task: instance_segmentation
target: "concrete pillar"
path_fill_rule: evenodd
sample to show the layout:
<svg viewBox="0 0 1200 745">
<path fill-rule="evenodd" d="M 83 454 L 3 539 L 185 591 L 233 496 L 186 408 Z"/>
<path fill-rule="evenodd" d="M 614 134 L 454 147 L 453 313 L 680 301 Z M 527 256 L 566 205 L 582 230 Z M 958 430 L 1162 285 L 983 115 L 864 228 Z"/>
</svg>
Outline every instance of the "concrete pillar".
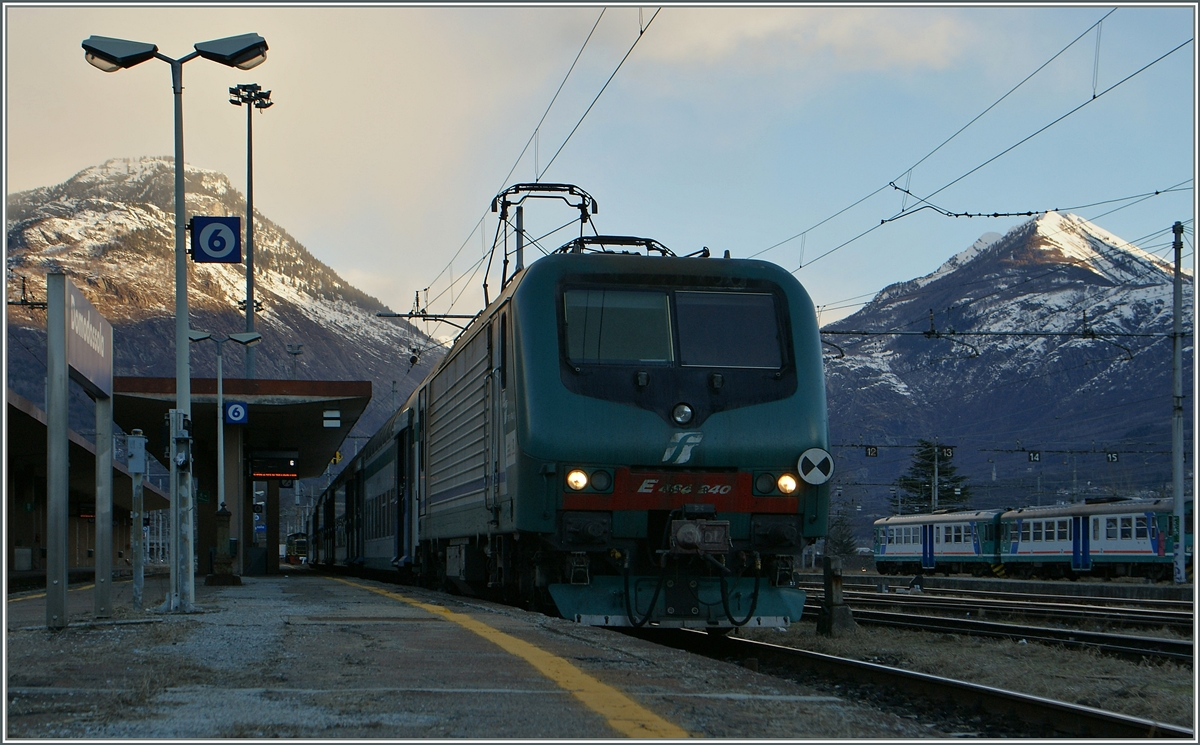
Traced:
<svg viewBox="0 0 1200 745">
<path fill-rule="evenodd" d="M 226 508 L 230 513 L 228 530 L 230 538 L 237 540 L 237 549 L 233 557 L 232 570 L 235 574 L 241 574 L 241 549 L 244 545 L 241 534 L 241 526 L 245 524 L 242 511 L 246 501 L 245 497 L 246 467 L 243 461 L 243 427 L 225 427 L 225 484 Z"/>
<path fill-rule="evenodd" d="M 273 479 L 267 482 L 267 502 L 264 517 L 266 522 L 267 574 L 279 574 L 278 549 L 279 544 L 280 506 L 280 483 L 278 479 Z"/>
<path fill-rule="evenodd" d="M 821 605 L 817 626 L 818 633 L 836 637 L 857 630 L 850 607 L 843 603 L 841 561 L 839 556 L 824 556 L 823 561 L 824 585 L 825 595 Z"/>
</svg>

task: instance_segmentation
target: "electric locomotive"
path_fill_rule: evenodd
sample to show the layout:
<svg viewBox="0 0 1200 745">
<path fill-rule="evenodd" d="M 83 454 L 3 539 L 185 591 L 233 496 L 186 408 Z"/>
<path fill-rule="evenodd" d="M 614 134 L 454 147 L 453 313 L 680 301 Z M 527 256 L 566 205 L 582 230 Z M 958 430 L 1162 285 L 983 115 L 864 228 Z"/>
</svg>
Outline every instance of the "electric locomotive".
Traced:
<svg viewBox="0 0 1200 745">
<path fill-rule="evenodd" d="M 806 594 L 795 586 L 796 559 L 807 544 L 825 535 L 832 470 L 820 342 L 813 302 L 791 274 L 769 262 L 701 256 L 678 257 L 653 240 L 620 236 L 581 237 L 515 273 L 495 300 L 466 327 L 439 365 L 321 496 L 313 516 L 311 545 L 318 562 L 394 568 L 421 582 L 557 610 L 565 617 L 588 625 L 685 627 L 718 630 L 743 625 L 784 626 L 801 617 Z M 591 197 L 564 184 L 576 196 L 585 222 Z"/>
</svg>

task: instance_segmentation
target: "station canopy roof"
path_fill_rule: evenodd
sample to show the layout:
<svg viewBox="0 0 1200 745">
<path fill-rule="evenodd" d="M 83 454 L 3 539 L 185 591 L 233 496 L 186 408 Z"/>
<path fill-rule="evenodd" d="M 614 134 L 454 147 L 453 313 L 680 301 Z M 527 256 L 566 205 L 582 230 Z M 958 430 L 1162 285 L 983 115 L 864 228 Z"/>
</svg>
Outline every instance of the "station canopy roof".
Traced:
<svg viewBox="0 0 1200 745">
<path fill-rule="evenodd" d="M 244 426 L 244 455 L 250 457 L 257 452 L 298 452 L 298 478 L 311 478 L 322 474 L 365 409 L 371 398 L 371 381 L 334 381 L 280 380 L 225 378 L 222 387 L 225 402 L 239 402 L 247 406 L 247 422 Z M 113 381 L 114 419 L 127 433 L 138 427 L 148 439 L 147 447 L 151 453 L 163 453 L 162 426 L 166 413 L 175 406 L 175 378 L 117 377 Z M 191 380 L 192 436 L 198 442 L 216 443 L 217 392 L 216 380 L 195 378 Z"/>
</svg>

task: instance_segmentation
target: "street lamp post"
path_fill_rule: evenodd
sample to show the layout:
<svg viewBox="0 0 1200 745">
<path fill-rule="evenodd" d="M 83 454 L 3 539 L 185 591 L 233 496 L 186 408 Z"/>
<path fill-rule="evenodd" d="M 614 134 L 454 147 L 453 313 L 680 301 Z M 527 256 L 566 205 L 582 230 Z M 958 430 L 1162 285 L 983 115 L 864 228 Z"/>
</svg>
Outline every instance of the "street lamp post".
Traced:
<svg viewBox="0 0 1200 745">
<path fill-rule="evenodd" d="M 184 176 L 182 84 L 182 65 L 199 56 L 242 70 L 251 69 L 266 60 L 267 43 L 260 35 L 252 33 L 194 44 L 194 52 L 177 59 L 159 53 L 157 45 L 94 35 L 82 42 L 86 61 L 104 72 L 114 72 L 156 58 L 170 64 L 174 98 L 175 307 L 176 375 L 176 409 L 189 421 L 191 411 L 186 258 L 186 207 L 184 199 Z M 181 523 L 183 516 L 190 514 L 191 490 L 190 469 L 177 464 L 173 452 L 171 460 L 171 483 L 170 487 L 172 530 L 180 548 L 188 547 L 188 556 L 172 557 L 171 588 L 162 610 L 191 612 L 194 593 L 194 560 L 191 554 L 191 522 Z M 176 570 L 176 564 L 182 571 L 187 581 Z"/>
<path fill-rule="evenodd" d="M 195 330 L 189 332 L 190 341 L 197 341 L 209 340 L 214 342 L 217 347 L 216 367 L 217 375 L 217 443 L 218 465 L 218 509 L 225 505 L 224 438 L 223 381 L 223 358 L 222 347 L 225 342 L 232 341 L 245 346 L 247 354 L 262 338 L 261 334 L 254 332 L 232 334 L 222 339 L 218 339 L 207 332 Z"/>
<path fill-rule="evenodd" d="M 229 89 L 230 103 L 237 106 L 246 105 L 247 115 L 247 180 L 246 203 L 245 248 L 246 274 L 246 293 L 245 308 L 247 333 L 253 332 L 255 307 L 254 295 L 253 206 L 253 155 L 252 116 L 254 109 L 264 110 L 274 104 L 270 100 L 271 91 L 262 91 L 258 84 L 240 84 Z M 255 357 L 253 348 L 247 348 L 245 358 L 245 379 L 255 379 Z"/>
</svg>

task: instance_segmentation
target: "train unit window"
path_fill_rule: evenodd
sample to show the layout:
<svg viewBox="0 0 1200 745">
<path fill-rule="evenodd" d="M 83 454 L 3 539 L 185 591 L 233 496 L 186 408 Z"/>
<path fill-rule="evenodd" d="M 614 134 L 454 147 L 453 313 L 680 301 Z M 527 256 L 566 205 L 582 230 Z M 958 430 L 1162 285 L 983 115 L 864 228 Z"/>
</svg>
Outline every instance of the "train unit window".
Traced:
<svg viewBox="0 0 1200 745">
<path fill-rule="evenodd" d="M 934 526 L 934 543 L 941 543 L 941 526 Z"/>
<path fill-rule="evenodd" d="M 754 293 L 677 291 L 675 295 L 681 365 L 777 369 L 783 364 L 775 304 L 771 294 Z"/>
<path fill-rule="evenodd" d="M 1041 521 L 1034 521 L 1032 529 L 1033 530 L 1032 541 L 1038 542 L 1042 541 L 1042 535 L 1043 537 L 1042 528 L 1043 525 Z"/>
<path fill-rule="evenodd" d="M 1100 526 L 1099 518 L 1093 518 L 1092 523 L 1092 540 L 1099 540 L 1099 524 Z"/>
<path fill-rule="evenodd" d="M 664 292 L 592 289 L 575 289 L 564 292 L 564 307 L 569 359 L 576 362 L 645 362 L 672 363 L 674 358 L 668 295 Z"/>
<path fill-rule="evenodd" d="M 1137 539 L 1144 539 L 1148 538 L 1148 525 L 1146 517 L 1137 517 L 1135 521 L 1135 535 Z"/>
<path fill-rule="evenodd" d="M 1021 527 L 1021 541 L 1026 542 L 1031 541 L 1031 535 L 1032 523 L 1029 521 L 1023 521 Z"/>
<path fill-rule="evenodd" d="M 1057 539 L 1061 541 L 1069 540 L 1069 521 L 1065 520 L 1059 520 L 1057 523 Z"/>
<path fill-rule="evenodd" d="M 1117 518 L 1106 518 L 1106 540 L 1117 540 Z"/>
<path fill-rule="evenodd" d="M 1127 540 L 1132 539 L 1132 517 L 1122 517 L 1120 520 L 1120 536 L 1122 540 Z"/>
</svg>

